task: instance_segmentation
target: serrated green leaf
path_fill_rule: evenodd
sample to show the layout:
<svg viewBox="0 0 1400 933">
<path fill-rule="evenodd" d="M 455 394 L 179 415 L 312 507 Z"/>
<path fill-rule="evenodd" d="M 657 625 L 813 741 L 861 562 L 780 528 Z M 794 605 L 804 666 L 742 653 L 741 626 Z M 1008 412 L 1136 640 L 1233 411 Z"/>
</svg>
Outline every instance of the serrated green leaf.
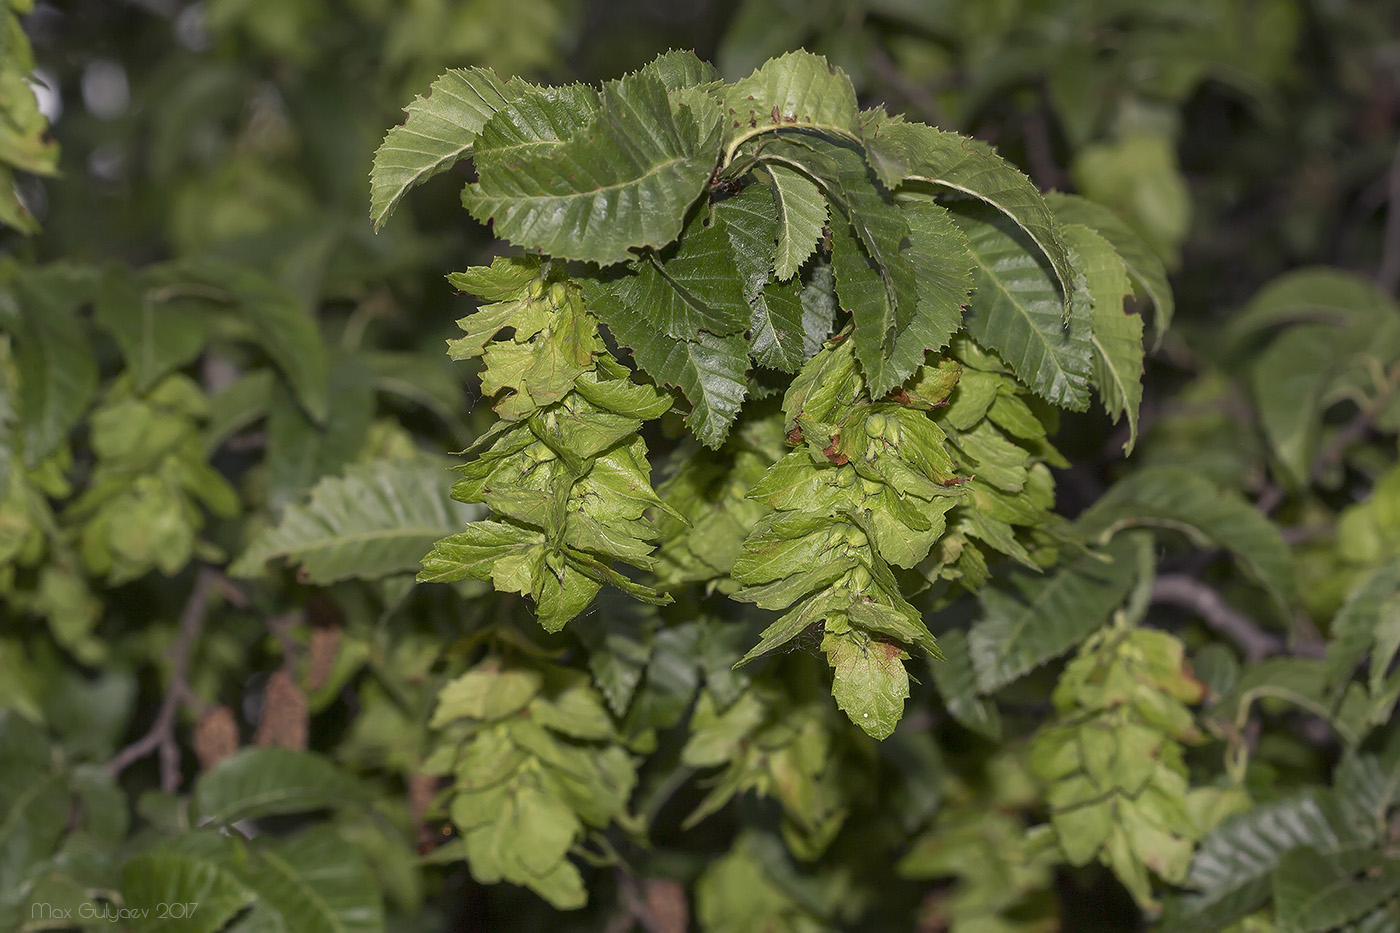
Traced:
<svg viewBox="0 0 1400 933">
<path fill-rule="evenodd" d="M 381 460 L 353 467 L 343 476 L 326 477 L 312 489 L 309 503 L 287 508 L 276 527 L 263 531 L 228 570 L 232 576 L 257 576 L 268 560 L 281 558 L 302 566 L 306 581 L 323 585 L 348 578 L 373 579 L 419 567 L 422 555 L 440 538 L 447 537 L 476 516 L 476 510 L 451 500 L 445 467 L 436 461 L 411 461 Z"/>
<path fill-rule="evenodd" d="M 930 666 L 934 683 L 949 712 L 957 722 L 992 741 L 1001 741 L 1002 729 L 999 711 L 993 702 L 977 694 L 976 669 L 972 662 L 966 634 L 960 630 L 951 630 L 940 634 L 938 641 L 946 660 L 932 662 Z"/>
<path fill-rule="evenodd" d="M 719 151 L 718 107 L 696 108 L 685 105 L 674 111 L 664 85 L 655 77 L 641 72 L 604 85 L 598 117 L 566 143 L 519 164 L 487 159 L 480 167 L 480 179 L 463 191 L 463 203 L 479 221 L 491 221 L 497 236 L 556 257 L 610 264 L 632 258 L 631 248 L 664 246 L 679 236 L 687 209 L 704 190 Z"/>
<path fill-rule="evenodd" d="M 1381 622 L 1384 607 L 1400 596 L 1400 562 L 1392 562 L 1375 570 L 1350 593 L 1332 621 L 1325 662 L 1329 679 L 1336 683 L 1349 679 L 1356 666 L 1372 646 L 1376 631 Z"/>
<path fill-rule="evenodd" d="M 915 316 L 918 294 L 914 268 L 903 250 L 910 245 L 910 229 L 903 212 L 878 186 L 861 154 L 851 147 L 815 138 L 801 143 L 777 143 L 764 149 L 764 158 L 807 171 L 823 185 L 844 216 L 846 223 L 834 222 L 831 226 L 833 237 L 832 262 L 838 297 L 853 314 L 853 343 L 874 395 L 883 395 L 913 372 L 906 355 L 898 364 L 892 359 L 898 340 Z"/>
<path fill-rule="evenodd" d="M 1129 275 L 1156 308 L 1153 325 L 1158 341 L 1170 326 L 1174 313 L 1174 298 L 1167 276 L 1166 268 L 1162 261 L 1140 237 L 1108 208 L 1078 196 L 1050 191 L 1044 198 L 1061 224 L 1081 224 L 1093 230 L 1109 242 L 1125 263 Z"/>
<path fill-rule="evenodd" d="M 859 139 L 859 110 L 853 85 L 844 72 L 828 63 L 823 57 L 801 49 L 767 61 L 750 75 L 735 82 L 726 91 L 723 103 L 725 153 L 729 158 L 745 140 L 760 134 L 793 127 L 854 139 Z"/>
<path fill-rule="evenodd" d="M 1274 871 L 1273 880 L 1274 903 L 1279 921 L 1279 933 L 1322 933 L 1361 917 L 1400 891 L 1400 862 L 1376 852 L 1331 852 L 1324 854 L 1311 847 L 1301 847 L 1284 854 Z"/>
<path fill-rule="evenodd" d="M 245 748 L 201 774 L 194 787 L 192 805 L 197 824 L 228 824 L 267 815 L 297 813 L 350 805 L 363 798 L 364 792 L 358 781 L 327 759 L 314 753 L 275 748 Z"/>
<path fill-rule="evenodd" d="M 917 301 L 915 313 L 906 329 L 896 339 L 890 363 L 897 373 L 913 372 L 924 363 L 926 352 L 942 349 L 962 325 L 963 311 L 973 287 L 973 264 L 966 236 L 954 222 L 946 209 L 926 199 L 902 202 L 902 212 L 909 229 L 909 245 L 901 252 L 913 268 Z"/>
<path fill-rule="evenodd" d="M 1198 847 L 1184 885 L 1194 891 L 1169 903 L 1162 925 L 1163 933 L 1195 933 L 1201 929 L 1221 929 L 1262 906 L 1270 894 L 1270 876 L 1284 854 L 1304 846 L 1326 853 L 1340 852 L 1354 842 L 1335 801 L 1325 792 L 1309 790 L 1300 795 L 1252 809 L 1230 819 L 1206 836 Z"/>
<path fill-rule="evenodd" d="M 805 176 L 784 165 L 767 163 L 764 168 L 769 178 L 777 213 L 777 242 L 774 257 L 774 269 L 777 280 L 786 281 L 795 275 L 814 251 L 827 221 L 828 209 L 826 200 L 819 188 Z"/>
<path fill-rule="evenodd" d="M 724 213 L 715 211 L 708 228 L 698 219 L 689 224 L 676 251 L 661 261 L 649 257 L 636 265 L 633 272 L 607 284 L 610 301 L 589 303 L 600 319 L 614 329 L 619 315 L 625 313 L 648 328 L 661 331 L 670 338 L 694 341 L 701 330 L 722 338 L 743 331 L 749 324 L 750 310 L 742 282 L 735 274 L 737 261 L 731 245 Z"/>
<path fill-rule="evenodd" d="M 1290 552 L 1277 527 L 1237 493 L 1218 489 L 1214 483 L 1183 468 L 1161 466 L 1137 471 L 1114 485 L 1099 501 L 1080 517 L 1078 527 L 1083 534 L 1103 540 L 1120 529 L 1144 525 L 1179 529 L 1212 545 L 1229 549 L 1240 559 L 1246 572 L 1265 588 L 1283 613 L 1290 613 L 1297 592 Z"/>
<path fill-rule="evenodd" d="M 680 388 L 693 407 L 685 421 L 697 438 L 710 447 L 717 447 L 723 442 L 747 392 L 748 351 L 744 340 L 738 336 L 719 337 L 702 331 L 695 340 L 674 340 L 642 318 L 617 309 L 622 305 L 608 305 L 612 300 L 609 293 L 595 286 L 587 292 L 589 305 L 608 325 L 618 343 L 630 348 L 638 366 L 659 383 Z"/>
<path fill-rule="evenodd" d="M 146 933 L 185 931 L 192 933 L 218 933 L 238 914 L 254 903 L 257 896 L 221 859 L 196 856 L 188 853 L 156 850 L 137 854 L 123 866 L 123 906 L 130 912 L 123 916 L 131 918 L 132 929 Z M 177 918 L 171 911 L 171 905 L 197 905 L 193 911 Z"/>
<path fill-rule="evenodd" d="M 897 304 L 893 302 L 880 266 L 865 253 L 852 229 L 848 225 L 838 224 L 832 230 L 832 263 L 838 295 L 842 305 L 851 312 L 854 324 L 851 340 L 874 396 L 882 395 L 903 379 L 889 365 L 898 338 L 908 323 L 913 307 L 906 307 L 902 315 Z"/>
<path fill-rule="evenodd" d="M 909 696 L 908 675 L 902 661 L 908 656 L 893 644 L 852 635 L 828 635 L 823 638 L 822 648 L 834 670 L 832 693 L 839 707 L 867 734 L 878 740 L 887 738 L 894 730 L 902 716 L 905 699 Z"/>
<path fill-rule="evenodd" d="M 491 161 L 538 159 L 565 144 L 577 131 L 586 126 L 596 117 L 599 99 L 596 91 L 580 83 L 529 90 L 498 109 L 481 128 L 473 148 L 473 157 L 480 171 Z"/>
<path fill-rule="evenodd" d="M 404 124 L 390 130 L 375 155 L 371 178 L 371 217 L 377 230 L 393 211 L 409 189 L 444 171 L 470 154 L 477 135 L 492 115 L 513 100 L 532 90 L 531 86 L 514 78 L 503 83 L 489 68 L 452 69 L 434 81 L 427 98 L 418 98 L 407 108 L 408 118 Z"/>
<path fill-rule="evenodd" d="M 777 235 L 778 221 L 771 193 L 764 185 L 750 184 L 731 196 L 714 203 L 711 209 L 712 224 L 721 224 L 730 244 L 729 277 L 738 276 L 745 298 L 752 302 L 759 296 L 773 275 L 773 250 Z"/>
<path fill-rule="evenodd" d="M 1083 288 L 1077 287 L 1071 300 L 1080 304 L 1078 312 L 1091 320 L 1092 377 L 1105 409 L 1115 423 L 1126 416 L 1130 435 L 1123 448 L 1125 455 L 1131 454 L 1137 438 L 1138 411 L 1142 396 L 1143 344 L 1143 325 L 1141 317 L 1125 309 L 1124 298 L 1132 293 L 1123 261 L 1107 240 L 1086 226 L 1069 224 L 1061 227 L 1060 232 L 1083 275 Z"/>
<path fill-rule="evenodd" d="M 1018 573 L 1011 577 L 1017 595 L 990 587 L 980 593 L 981 617 L 968 634 L 969 649 L 981 693 L 992 692 L 1069 649 L 1099 628 L 1122 603 L 1136 579 L 1137 565 L 1133 552 L 1139 543 L 1129 539 L 1119 539 L 1103 552 L 1084 554 L 1050 577 L 1035 577 Z"/>
<path fill-rule="evenodd" d="M 866 146 L 872 150 L 897 149 L 894 157 L 909 164 L 904 172 L 905 184 L 916 182 L 947 188 L 981 200 L 1013 221 L 1048 259 L 1062 290 L 1062 302 L 1067 306 L 1067 296 L 1072 292 L 1074 275 L 1067 250 L 1058 237 L 1053 215 L 1041 194 L 1028 177 L 1002 158 L 985 143 L 920 124 L 897 121 L 880 121 L 876 128 L 867 127 L 865 135 Z"/>
<path fill-rule="evenodd" d="M 281 929 L 321 933 L 375 933 L 384 929 L 384 912 L 379 881 L 371 872 L 362 855 L 331 826 L 315 826 L 289 838 L 254 849 L 251 857 L 236 868 L 238 877 L 257 895 L 254 909 L 245 922 L 252 928 L 279 923 Z"/>
<path fill-rule="evenodd" d="M 1051 272 L 1041 262 L 1033 245 L 1016 227 L 989 206 L 961 206 L 952 216 L 967 235 L 974 262 L 973 280 L 975 289 L 965 321 L 969 333 L 987 348 L 997 351 L 1033 391 L 1055 404 L 1078 411 L 1088 407 L 1092 349 L 1089 319 L 1071 305 L 1068 324 L 1064 320 L 1062 299 Z"/>
<path fill-rule="evenodd" d="M 669 91 L 685 88 L 706 86 L 718 81 L 720 76 L 712 64 L 701 60 L 692 50 L 670 50 L 659 55 L 641 70 L 657 77 Z"/>
</svg>

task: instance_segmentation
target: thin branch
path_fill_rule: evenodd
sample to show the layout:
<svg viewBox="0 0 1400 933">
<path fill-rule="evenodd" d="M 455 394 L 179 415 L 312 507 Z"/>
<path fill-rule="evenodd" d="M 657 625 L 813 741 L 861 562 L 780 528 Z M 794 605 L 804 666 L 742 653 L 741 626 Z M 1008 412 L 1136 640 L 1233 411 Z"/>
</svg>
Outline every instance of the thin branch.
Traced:
<svg viewBox="0 0 1400 933">
<path fill-rule="evenodd" d="M 114 778 L 132 764 L 156 751 L 160 762 L 160 783 L 162 790 L 171 793 L 177 791 L 180 783 L 180 750 L 175 735 L 176 714 L 182 702 L 189 703 L 195 698 L 188 684 L 190 658 L 203 630 L 211 596 L 218 587 L 220 576 L 213 568 L 201 566 L 197 574 L 194 586 L 181 613 L 177 634 L 169 652 L 172 663 L 171 681 L 151 727 L 143 736 L 120 750 L 108 764 L 108 773 Z"/>
<path fill-rule="evenodd" d="M 1247 661 L 1256 662 L 1266 657 L 1284 652 L 1284 643 L 1282 639 L 1265 631 L 1254 621 L 1227 604 L 1218 592 L 1195 578 L 1183 575 L 1170 574 L 1157 577 L 1154 583 L 1152 595 L 1153 602 L 1176 606 L 1191 611 L 1212 628 L 1236 642 L 1243 651 Z"/>
<path fill-rule="evenodd" d="M 1388 206 L 1382 244 L 1381 261 L 1375 277 L 1376 284 L 1387 293 L 1394 293 L 1400 284 L 1400 146 L 1398 146 L 1390 167 L 1388 179 Z"/>
</svg>

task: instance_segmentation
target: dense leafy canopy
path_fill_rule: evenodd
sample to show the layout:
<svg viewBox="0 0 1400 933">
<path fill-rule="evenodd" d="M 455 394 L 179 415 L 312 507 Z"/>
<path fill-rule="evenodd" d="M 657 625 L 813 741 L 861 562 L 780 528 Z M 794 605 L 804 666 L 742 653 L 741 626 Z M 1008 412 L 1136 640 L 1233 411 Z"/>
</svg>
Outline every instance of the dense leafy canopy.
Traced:
<svg viewBox="0 0 1400 933">
<path fill-rule="evenodd" d="M 0 749 L 0 929 L 391 931 L 413 929 L 908 930 L 1384 931 L 1400 923 L 1394 825 L 1400 802 L 1400 531 L 1400 196 L 1395 78 L 1382 13 L 1288 0 L 972 4 L 741 0 L 709 64 L 604 4 L 556 1 L 78 3 L 89 17 L 0 0 Z"/>
</svg>

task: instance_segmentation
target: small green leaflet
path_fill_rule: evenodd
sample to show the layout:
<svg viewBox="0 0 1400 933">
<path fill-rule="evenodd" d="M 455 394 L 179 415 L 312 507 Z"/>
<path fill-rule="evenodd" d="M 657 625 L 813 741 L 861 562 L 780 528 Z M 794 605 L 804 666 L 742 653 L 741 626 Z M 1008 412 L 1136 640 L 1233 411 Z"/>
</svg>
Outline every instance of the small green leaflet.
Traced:
<svg viewBox="0 0 1400 933">
<path fill-rule="evenodd" d="M 909 678 L 902 661 L 909 656 L 894 644 L 868 638 L 855 633 L 841 635 L 825 635 L 822 648 L 834 670 L 833 696 L 842 710 L 873 739 L 882 740 L 892 734 L 902 715 L 904 702 L 909 697 Z"/>
</svg>

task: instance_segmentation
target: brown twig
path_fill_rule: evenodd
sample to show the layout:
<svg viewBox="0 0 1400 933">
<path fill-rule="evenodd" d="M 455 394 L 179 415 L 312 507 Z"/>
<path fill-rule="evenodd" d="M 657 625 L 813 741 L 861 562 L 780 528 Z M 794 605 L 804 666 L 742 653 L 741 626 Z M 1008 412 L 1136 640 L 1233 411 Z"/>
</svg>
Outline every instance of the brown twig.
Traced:
<svg viewBox="0 0 1400 933">
<path fill-rule="evenodd" d="M 175 735 L 176 714 L 181 703 L 194 703 L 195 699 L 187 681 L 191 656 L 203 629 L 211 595 L 218 586 L 220 575 L 211 568 L 201 566 L 196 576 L 194 586 L 181 612 L 177 634 L 169 652 L 172 664 L 171 681 L 149 730 L 140 738 L 118 751 L 108 764 L 108 773 L 114 778 L 132 764 L 156 751 L 159 756 L 161 789 L 169 793 L 177 791 L 180 783 L 180 750 Z"/>
<path fill-rule="evenodd" d="M 1388 201 L 1386 221 L 1384 230 L 1380 263 L 1375 279 L 1377 286 L 1389 293 L 1394 293 L 1400 285 L 1400 146 L 1398 146 L 1390 167 L 1388 178 Z"/>
<path fill-rule="evenodd" d="M 1175 606 L 1191 611 L 1212 628 L 1235 641 L 1243 651 L 1247 661 L 1255 662 L 1284 651 L 1284 643 L 1282 639 L 1261 629 L 1257 623 L 1227 604 L 1217 591 L 1193 577 L 1177 574 L 1160 575 L 1153 584 L 1152 598 L 1154 602 Z"/>
</svg>

